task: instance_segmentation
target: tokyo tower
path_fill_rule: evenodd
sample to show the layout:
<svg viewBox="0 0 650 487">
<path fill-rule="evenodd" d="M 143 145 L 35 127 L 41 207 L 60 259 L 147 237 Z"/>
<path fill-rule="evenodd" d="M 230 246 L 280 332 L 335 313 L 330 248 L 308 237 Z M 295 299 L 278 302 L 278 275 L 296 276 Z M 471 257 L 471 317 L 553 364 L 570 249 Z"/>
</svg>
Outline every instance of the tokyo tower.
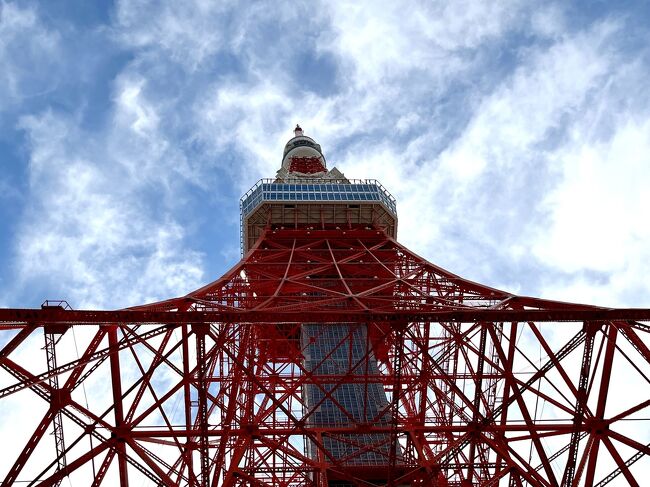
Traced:
<svg viewBox="0 0 650 487">
<path fill-rule="evenodd" d="M 605 308 L 519 296 L 463 279 L 423 259 L 397 242 L 397 205 L 390 193 L 377 180 L 352 180 L 328 166 L 320 146 L 298 126 L 285 147 L 277 177 L 258 181 L 240 200 L 242 259 L 219 279 L 185 296 L 117 311 L 72 310 L 65 301 L 45 301 L 40 309 L 0 309 L 0 415 L 3 431 L 14 431 L 0 440 L 0 485 L 235 486 L 444 486 L 560 486 L 649 485 L 650 470 L 650 310 Z M 19 425 L 6 420 L 22 409 Z"/>
</svg>

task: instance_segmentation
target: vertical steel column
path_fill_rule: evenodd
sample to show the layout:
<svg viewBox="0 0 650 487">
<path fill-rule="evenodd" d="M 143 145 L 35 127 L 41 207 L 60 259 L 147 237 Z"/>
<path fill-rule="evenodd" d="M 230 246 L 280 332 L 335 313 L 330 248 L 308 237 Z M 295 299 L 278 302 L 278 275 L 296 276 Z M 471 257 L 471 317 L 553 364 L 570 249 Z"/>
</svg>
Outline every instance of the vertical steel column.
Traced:
<svg viewBox="0 0 650 487">
<path fill-rule="evenodd" d="M 66 470 L 65 446 L 62 422 L 61 405 L 59 400 L 52 397 L 51 407 L 57 409 L 53 418 L 53 433 L 55 441 L 55 446 L 57 458 L 57 471 Z M 48 374 L 57 369 L 56 348 L 57 340 L 54 333 L 50 332 L 44 327 L 44 335 Z M 58 374 L 53 374 L 48 378 L 48 382 L 52 390 L 52 396 L 59 394 L 59 387 Z M 61 479 L 54 484 L 58 487 L 61 483 Z"/>
<path fill-rule="evenodd" d="M 199 442 L 199 450 L 201 466 L 201 480 L 200 485 L 203 487 L 208 487 L 210 482 L 209 478 L 210 466 L 208 435 L 208 416 L 207 393 L 208 384 L 206 375 L 208 367 L 206 363 L 205 352 L 206 325 L 193 326 L 196 339 L 197 381 L 198 397 L 198 408 L 197 412 L 200 435 Z"/>
<path fill-rule="evenodd" d="M 182 333 L 182 349 L 183 371 L 183 382 L 184 412 L 185 426 L 188 432 L 192 429 L 193 425 L 192 421 L 191 386 L 191 374 L 189 362 L 189 325 L 184 324 L 181 329 Z M 196 477 L 194 470 L 193 459 L 193 451 L 195 448 L 194 440 L 188 435 L 185 445 L 185 460 L 188 471 L 189 485 L 193 486 L 197 484 Z"/>
<path fill-rule="evenodd" d="M 584 322 L 584 328 L 586 335 L 585 343 L 576 398 L 575 413 L 573 419 L 573 431 L 571 435 L 569 451 L 567 463 L 561 485 L 564 487 L 571 487 L 574 479 L 580 438 L 580 434 L 584 417 L 584 412 L 587 401 L 587 389 L 591 366 L 595 334 L 601 324 Z"/>
<path fill-rule="evenodd" d="M 604 359 L 602 363 L 602 371 L 596 409 L 595 418 L 601 421 L 604 419 L 605 410 L 609 393 L 609 388 L 613 363 L 616 349 L 616 341 L 618 330 L 617 325 L 610 322 L 608 327 L 607 340 Z M 587 464 L 585 476 L 585 485 L 593 485 L 599 448 L 601 441 L 601 436 L 606 432 L 604 423 L 600 433 L 597 430 L 594 439 Z"/>
<path fill-rule="evenodd" d="M 481 417 L 480 413 L 482 393 L 483 374 L 487 339 L 487 323 L 481 323 L 480 340 L 478 354 L 478 361 L 475 376 L 475 388 L 473 401 L 474 411 L 472 422 L 476 430 L 470 443 L 467 480 L 472 484 L 474 475 L 477 445 L 480 437 L 480 433 L 477 428 L 481 422 Z"/>
<path fill-rule="evenodd" d="M 406 323 L 398 323 L 395 338 L 395 353 L 393 367 L 394 378 L 393 383 L 393 394 L 391 408 L 391 435 L 389 454 L 389 458 L 387 486 L 393 486 L 394 482 L 397 463 L 399 434 L 398 424 L 399 420 L 399 410 L 400 398 L 402 390 L 402 362 L 404 351 L 404 338 Z"/>
<path fill-rule="evenodd" d="M 115 423 L 115 431 L 114 435 L 115 443 L 115 449 L 118 456 L 118 466 L 120 482 L 120 487 L 129 487 L 126 454 L 126 442 L 123 436 L 124 420 L 124 415 L 122 401 L 122 392 L 118 342 L 117 333 L 118 326 L 112 326 L 108 332 L 109 349 L 111 347 L 110 360 Z"/>
</svg>

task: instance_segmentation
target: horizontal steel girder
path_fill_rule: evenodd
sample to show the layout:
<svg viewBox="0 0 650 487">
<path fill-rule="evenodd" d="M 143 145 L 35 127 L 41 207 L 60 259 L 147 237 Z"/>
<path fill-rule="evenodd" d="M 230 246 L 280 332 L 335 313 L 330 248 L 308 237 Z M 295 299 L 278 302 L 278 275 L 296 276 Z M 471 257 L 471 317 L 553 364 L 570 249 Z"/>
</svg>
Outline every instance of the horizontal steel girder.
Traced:
<svg viewBox="0 0 650 487">
<path fill-rule="evenodd" d="M 295 311 L 275 312 L 250 310 L 232 311 L 144 311 L 122 310 L 111 311 L 32 309 L 0 309 L 0 328 L 4 327 L 15 328 L 29 325 L 38 326 L 55 323 L 62 323 L 74 325 L 94 325 L 137 324 L 141 323 L 166 324 L 254 323 L 351 322 L 448 322 L 463 323 L 486 322 L 570 322 L 593 321 L 650 321 L 650 309 L 626 308 L 579 308 L 575 309 L 513 310 L 476 309 L 433 311 L 406 311 L 402 310 L 390 312 L 356 311 Z"/>
</svg>

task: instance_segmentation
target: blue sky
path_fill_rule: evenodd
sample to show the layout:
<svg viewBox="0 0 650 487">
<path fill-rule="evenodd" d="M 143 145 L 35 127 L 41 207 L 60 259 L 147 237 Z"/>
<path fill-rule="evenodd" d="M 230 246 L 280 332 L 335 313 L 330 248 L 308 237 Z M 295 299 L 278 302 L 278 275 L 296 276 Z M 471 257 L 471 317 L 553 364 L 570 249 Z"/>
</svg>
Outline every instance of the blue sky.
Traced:
<svg viewBox="0 0 650 487">
<path fill-rule="evenodd" d="M 378 178 L 398 199 L 399 240 L 427 259 L 460 275 L 516 293 L 617 306 L 650 306 L 650 227 L 647 223 L 650 204 L 650 32 L 647 28 L 650 12 L 648 2 L 566 2 L 480 1 L 400 3 L 380 0 L 369 2 L 132 2 L 0 1 L 0 306 L 36 307 L 46 298 L 65 298 L 76 308 L 120 308 L 185 293 L 217 278 L 239 258 L 238 200 L 261 177 L 272 177 L 280 164 L 282 149 L 297 122 L 322 145 L 329 164 L 352 178 Z"/>
</svg>

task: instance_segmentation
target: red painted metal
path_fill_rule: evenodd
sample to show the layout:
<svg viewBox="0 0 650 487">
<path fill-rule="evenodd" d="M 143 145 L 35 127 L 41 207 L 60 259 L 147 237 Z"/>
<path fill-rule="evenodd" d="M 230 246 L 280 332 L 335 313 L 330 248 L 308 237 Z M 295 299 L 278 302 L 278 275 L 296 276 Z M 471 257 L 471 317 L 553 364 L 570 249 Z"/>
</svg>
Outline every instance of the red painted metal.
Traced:
<svg viewBox="0 0 650 487">
<path fill-rule="evenodd" d="M 462 279 L 428 262 L 376 229 L 349 227 L 342 229 L 303 229 L 269 230 L 246 256 L 220 279 L 183 297 L 119 311 L 75 311 L 49 307 L 39 310 L 0 310 L 0 326 L 7 338 L 0 352 L 0 366 L 5 373 L 0 390 L 0 402 L 35 394 L 47 407 L 35 418 L 26 442 L 17 449 L 2 475 L 6 486 L 22 480 L 55 486 L 68 474 L 75 485 L 308 486 L 314 485 L 471 486 L 569 486 L 604 485 L 614 479 L 640 486 L 650 450 L 645 420 L 650 403 L 650 325 L 650 310 L 602 308 L 517 296 Z M 361 363 L 376 359 L 380 371 L 352 374 L 345 370 L 318 374 L 306 366 L 307 347 L 321 339 L 317 333 L 306 346 L 300 332 L 303 323 L 321 324 L 324 336 L 329 326 L 344 324 L 365 329 Z M 313 423 L 305 397 L 306 387 L 322 387 L 326 398 L 350 418 L 332 391 L 350 384 L 380 384 L 387 396 L 390 422 L 349 420 L 337 427 Z M 48 368 L 24 361 L 33 336 L 45 328 L 78 326 L 88 332 L 79 356 L 60 356 L 71 333 L 64 334 L 57 348 L 58 360 Z M 58 451 L 47 433 L 56 417 L 61 417 L 67 438 Z M 350 445 L 348 458 L 336 457 L 326 445 L 334 438 Z M 372 466 L 354 460 L 372 451 L 384 459 Z M 622 380 L 636 388 L 621 402 Z M 103 391 L 85 402 L 82 387 Z M 351 345 L 351 335 L 334 345 L 345 348 Z"/>
<path fill-rule="evenodd" d="M 301 157 L 295 156 L 290 158 L 290 163 L 289 172 L 296 172 L 304 174 L 315 174 L 325 172 L 326 170 L 320 158 L 316 157 Z"/>
</svg>

